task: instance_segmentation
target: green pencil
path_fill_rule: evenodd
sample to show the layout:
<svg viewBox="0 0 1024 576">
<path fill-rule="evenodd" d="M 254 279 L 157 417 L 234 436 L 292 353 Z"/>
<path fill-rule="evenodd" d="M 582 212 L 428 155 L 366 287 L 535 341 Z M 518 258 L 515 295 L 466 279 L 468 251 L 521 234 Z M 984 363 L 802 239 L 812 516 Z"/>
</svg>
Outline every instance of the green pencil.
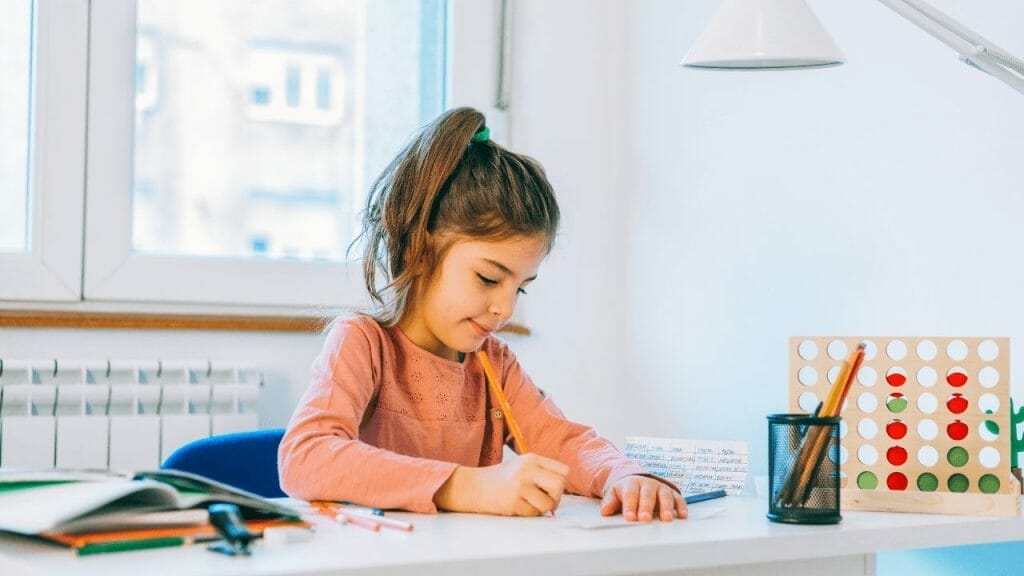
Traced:
<svg viewBox="0 0 1024 576">
<path fill-rule="evenodd" d="M 180 546 L 191 543 L 193 539 L 189 539 L 182 537 L 165 537 L 161 538 L 154 538 L 135 540 L 128 540 L 98 543 L 87 544 L 76 549 L 77 556 L 83 556 L 113 552 Z"/>
</svg>

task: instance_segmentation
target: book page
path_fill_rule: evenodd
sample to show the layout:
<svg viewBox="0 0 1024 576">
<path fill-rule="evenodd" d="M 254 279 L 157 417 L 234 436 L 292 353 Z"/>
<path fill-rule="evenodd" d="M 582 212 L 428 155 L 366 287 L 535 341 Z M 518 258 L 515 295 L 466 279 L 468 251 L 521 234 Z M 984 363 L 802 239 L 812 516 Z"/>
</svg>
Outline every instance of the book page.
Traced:
<svg viewBox="0 0 1024 576">
<path fill-rule="evenodd" d="M 746 442 L 730 441 L 715 441 L 642 437 L 627 437 L 625 455 L 639 463 L 646 471 L 676 484 L 685 496 L 724 488 L 729 495 L 741 494 L 746 481 L 749 465 L 749 450 Z"/>
<path fill-rule="evenodd" d="M 60 530 L 65 523 L 75 520 L 81 525 L 87 517 L 99 517 L 105 514 L 121 512 L 126 510 L 145 511 L 177 508 L 177 495 L 170 487 L 154 482 L 123 481 L 109 482 L 76 482 L 0 492 L 0 529 L 30 535 L 46 531 Z"/>
<path fill-rule="evenodd" d="M 291 509 L 255 494 L 221 483 L 205 477 L 178 470 L 165 469 L 156 471 L 140 471 L 135 474 L 136 481 L 155 481 L 172 487 L 177 490 L 179 508 L 206 507 L 210 504 L 217 502 L 233 503 L 239 506 L 244 519 L 271 517 L 280 517 L 298 519 L 298 515 Z"/>
<path fill-rule="evenodd" d="M 81 534 L 111 531 L 127 531 L 140 529 L 206 525 L 209 521 L 208 511 L 204 508 L 192 509 L 152 511 L 127 510 L 118 512 L 110 512 L 94 516 L 90 515 L 62 524 L 60 533 L 67 534 Z"/>
</svg>

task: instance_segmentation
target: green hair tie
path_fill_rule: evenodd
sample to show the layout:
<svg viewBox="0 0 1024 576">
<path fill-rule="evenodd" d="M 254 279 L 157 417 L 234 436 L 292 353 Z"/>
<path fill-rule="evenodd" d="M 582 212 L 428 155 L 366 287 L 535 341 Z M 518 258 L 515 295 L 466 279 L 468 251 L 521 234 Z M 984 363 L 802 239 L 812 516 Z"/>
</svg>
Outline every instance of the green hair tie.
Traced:
<svg viewBox="0 0 1024 576">
<path fill-rule="evenodd" d="M 488 126 L 484 126 L 475 133 L 472 138 L 471 142 L 481 142 L 486 141 L 490 139 L 490 130 Z"/>
</svg>

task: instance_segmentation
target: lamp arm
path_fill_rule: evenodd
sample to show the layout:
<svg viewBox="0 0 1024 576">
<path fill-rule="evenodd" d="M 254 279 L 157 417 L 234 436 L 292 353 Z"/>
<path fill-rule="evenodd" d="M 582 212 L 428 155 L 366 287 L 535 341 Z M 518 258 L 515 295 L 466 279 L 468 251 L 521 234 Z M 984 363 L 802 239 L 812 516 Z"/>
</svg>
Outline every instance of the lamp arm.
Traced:
<svg viewBox="0 0 1024 576">
<path fill-rule="evenodd" d="M 956 51 L 966 63 L 984 71 L 1001 80 L 1024 95 L 1024 62 L 948 15 L 921 0 L 877 0 Z"/>
</svg>

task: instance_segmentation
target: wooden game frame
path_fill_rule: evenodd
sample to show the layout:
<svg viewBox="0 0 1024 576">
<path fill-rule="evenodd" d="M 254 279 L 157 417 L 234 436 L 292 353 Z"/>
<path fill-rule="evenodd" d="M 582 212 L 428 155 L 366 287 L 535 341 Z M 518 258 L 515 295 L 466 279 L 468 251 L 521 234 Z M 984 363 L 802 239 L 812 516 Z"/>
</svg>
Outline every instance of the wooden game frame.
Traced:
<svg viewBox="0 0 1024 576">
<path fill-rule="evenodd" d="M 876 381 L 868 387 L 859 379 L 852 384 L 841 414 L 846 424 L 840 444 L 846 451 L 840 495 L 842 509 L 853 510 L 1010 516 L 1020 514 L 1021 485 L 1011 473 L 1009 463 L 1012 428 L 1010 413 L 1009 338 L 903 337 L 835 337 L 813 336 L 789 338 L 789 410 L 794 413 L 808 412 L 806 401 L 801 408 L 799 396 L 811 390 L 819 400 L 824 400 L 830 387 L 829 372 L 837 373 L 845 353 L 837 360 L 829 355 L 828 346 L 837 340 L 844 344 L 839 349 L 852 350 L 861 342 L 869 342 L 869 349 L 862 366 L 862 375 L 871 375 L 863 369 L 875 370 Z M 866 465 L 858 459 L 859 449 L 866 444 L 879 446 L 900 444 L 910 455 L 902 465 L 892 465 L 880 449 L 876 464 Z M 915 401 L 909 401 L 903 412 L 889 412 L 885 399 L 894 391 L 917 399 L 927 391 L 938 399 L 938 408 L 932 413 L 923 412 Z M 908 431 L 901 440 L 887 438 L 884 422 L 897 418 L 908 424 Z M 962 441 L 952 440 L 946 433 L 946 422 L 958 419 L 968 425 L 968 434 Z M 939 425 L 938 436 L 929 442 L 919 436 L 916 425 L 923 419 L 931 419 Z M 955 467 L 944 457 L 952 446 L 962 446 L 970 458 L 965 466 Z M 968 401 L 968 409 L 960 414 L 951 414 L 946 407 L 947 397 L 960 392 Z M 933 491 L 920 491 L 913 481 L 926 471 L 940 479 L 938 488 Z M 985 468 L 979 461 L 980 450 L 988 446 L 996 447 L 1000 458 L 995 468 Z M 969 478 L 969 488 L 964 492 L 954 492 L 941 481 L 961 473 Z M 911 482 L 905 490 L 892 490 L 886 484 L 886 478 L 893 472 L 902 472 Z M 886 380 L 886 373 L 893 365 L 902 368 L 908 380 L 902 386 L 892 387 Z M 873 489 L 860 489 L 856 483 L 858 475 L 865 470 L 877 473 L 878 487 Z M 917 458 L 918 450 L 925 445 L 935 447 L 940 460 L 927 467 Z M 945 380 L 947 372 L 958 366 L 968 374 L 967 383 L 955 388 Z M 867 440 L 858 433 L 858 422 L 866 417 L 877 422 L 877 435 Z M 983 387 L 977 375 L 986 365 L 994 368 L 1000 377 L 991 387 Z M 978 408 L 981 394 L 993 394 L 998 400 L 998 408 L 989 415 Z M 931 387 L 923 386 L 917 379 L 918 371 L 929 365 L 939 376 Z M 978 479 L 984 475 L 996 475 L 1000 487 L 992 493 L 981 492 Z M 992 341 L 998 346 L 998 356 L 987 361 L 980 357 L 979 344 Z M 967 346 L 967 356 L 959 360 L 952 359 L 947 352 L 949 345 L 957 340 Z M 922 359 L 917 353 L 918 344 L 927 341 L 933 343 L 938 352 L 932 360 Z M 985 440 L 979 429 L 987 419 L 1000 427 L 998 437 Z M 886 348 L 893 340 L 905 344 L 906 354 L 898 360 L 889 357 Z M 812 386 L 801 383 L 799 373 L 806 365 L 815 369 L 818 379 Z M 866 392 L 876 397 L 876 407 L 869 412 L 863 411 L 857 400 Z M 810 360 L 800 356 L 799 347 L 805 341 L 814 342 L 818 353 Z"/>
</svg>

